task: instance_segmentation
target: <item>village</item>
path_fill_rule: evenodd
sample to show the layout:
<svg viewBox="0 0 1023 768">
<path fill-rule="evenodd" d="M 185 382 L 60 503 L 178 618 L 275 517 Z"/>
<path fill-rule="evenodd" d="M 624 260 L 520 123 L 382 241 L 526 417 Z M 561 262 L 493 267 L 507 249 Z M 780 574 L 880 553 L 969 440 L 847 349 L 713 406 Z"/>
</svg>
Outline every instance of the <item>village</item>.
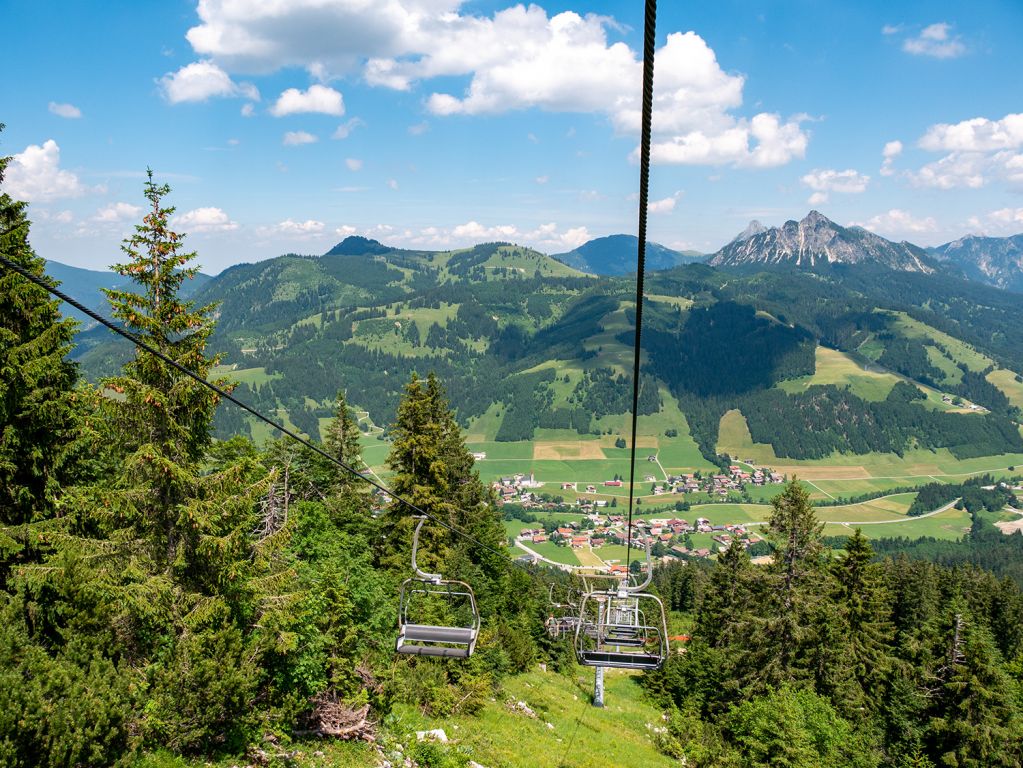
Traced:
<svg viewBox="0 0 1023 768">
<path fill-rule="evenodd" d="M 645 474 L 643 483 L 651 483 L 649 496 L 680 496 L 682 501 L 687 494 L 706 494 L 708 500 L 728 500 L 731 494 L 741 494 L 749 486 L 761 486 L 784 483 L 786 478 L 781 474 L 766 468 L 734 464 L 729 466 L 728 474 L 721 473 L 704 475 L 699 472 L 666 476 L 665 480 L 659 482 L 653 474 Z M 565 504 L 563 497 L 561 502 L 554 501 L 555 496 L 538 491 L 546 484 L 539 481 L 531 474 L 517 474 L 494 481 L 492 487 L 498 495 L 499 503 L 515 503 L 526 509 L 543 509 L 550 510 Z M 626 482 L 616 475 L 614 478 L 602 481 L 600 490 L 595 484 L 588 484 L 581 488 L 579 482 L 559 482 L 560 490 L 580 494 L 573 503 L 581 513 L 590 513 L 596 508 L 616 506 L 616 497 L 611 489 L 623 488 Z"/>
<path fill-rule="evenodd" d="M 698 516 L 693 523 L 679 518 L 634 519 L 632 527 L 631 546 L 641 552 L 650 544 L 652 558 L 663 561 L 681 557 L 706 558 L 729 547 L 735 538 L 747 549 L 763 538 L 742 524 L 712 525 L 709 520 Z M 530 552 L 529 544 L 538 544 L 549 541 L 555 544 L 575 549 L 598 550 L 608 544 L 627 545 L 629 536 L 624 515 L 611 515 L 589 514 L 582 521 L 560 522 L 523 528 L 516 537 L 516 542 L 525 545 L 524 549 Z M 712 547 L 692 547 L 690 537 L 694 533 L 711 534 Z M 625 571 L 625 566 L 611 562 L 606 569 L 610 573 Z"/>
<path fill-rule="evenodd" d="M 762 539 L 745 525 L 712 525 L 708 519 L 697 516 L 693 522 L 674 516 L 663 516 L 666 511 L 687 511 L 691 506 L 687 496 L 697 503 L 732 500 L 751 486 L 764 486 L 784 483 L 784 476 L 768 468 L 733 464 L 727 473 L 667 475 L 665 480 L 657 481 L 653 475 L 645 475 L 643 482 L 651 484 L 648 496 L 669 497 L 655 509 L 658 516 L 633 520 L 631 545 L 642 551 L 649 543 L 653 558 L 661 560 L 683 557 L 707 558 L 728 547 L 735 538 L 748 549 Z M 558 483 L 559 490 L 577 496 L 570 502 L 564 496 L 541 491 L 546 484 L 536 480 L 534 475 L 518 474 L 495 481 L 492 486 L 501 504 L 513 504 L 528 512 L 562 512 L 570 510 L 582 516 L 579 521 L 550 520 L 536 521 L 523 527 L 514 538 L 519 547 L 532 555 L 537 555 L 529 545 L 550 543 L 575 550 L 590 550 L 599 556 L 599 550 L 607 545 L 626 545 L 629 537 L 624 515 L 615 512 L 619 499 L 612 489 L 624 488 L 627 483 L 617 476 L 604 481 L 600 485 L 565 482 Z M 625 568 L 614 559 L 602 558 L 611 573 Z M 711 534 L 697 537 L 710 546 L 695 546 L 691 534 Z"/>
</svg>

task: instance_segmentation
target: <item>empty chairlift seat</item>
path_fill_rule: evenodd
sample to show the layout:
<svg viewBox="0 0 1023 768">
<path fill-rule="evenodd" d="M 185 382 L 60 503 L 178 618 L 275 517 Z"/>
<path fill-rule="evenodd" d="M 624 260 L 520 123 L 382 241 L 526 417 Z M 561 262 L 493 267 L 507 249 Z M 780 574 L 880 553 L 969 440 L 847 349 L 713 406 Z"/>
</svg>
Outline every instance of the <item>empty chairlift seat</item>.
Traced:
<svg viewBox="0 0 1023 768">
<path fill-rule="evenodd" d="M 663 604 L 657 596 L 642 591 L 650 582 L 649 547 L 647 551 L 648 575 L 643 584 L 631 588 L 625 580 L 615 589 L 586 592 L 582 597 L 575 637 L 577 658 L 582 665 L 616 668 L 647 670 L 660 668 L 666 659 L 668 646 L 666 616 Z"/>
<path fill-rule="evenodd" d="M 426 573 L 418 568 L 416 560 L 420 531 L 426 518 L 420 517 L 415 529 L 412 553 L 413 576 L 405 580 L 401 586 L 399 602 L 399 630 L 395 651 L 403 654 L 454 658 L 468 658 L 474 651 L 480 628 L 480 617 L 474 594 L 470 586 L 465 582 L 445 579 L 439 574 Z"/>
</svg>

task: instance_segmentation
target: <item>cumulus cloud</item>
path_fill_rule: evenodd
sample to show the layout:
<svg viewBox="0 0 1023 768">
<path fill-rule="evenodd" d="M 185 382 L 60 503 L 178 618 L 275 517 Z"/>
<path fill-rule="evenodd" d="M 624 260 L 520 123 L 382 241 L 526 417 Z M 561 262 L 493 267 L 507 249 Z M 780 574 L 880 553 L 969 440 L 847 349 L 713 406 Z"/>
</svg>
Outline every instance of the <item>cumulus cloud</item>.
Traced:
<svg viewBox="0 0 1023 768">
<path fill-rule="evenodd" d="M 59 103 L 51 101 L 48 105 L 49 112 L 60 117 L 68 119 L 76 119 L 82 116 L 81 110 L 75 106 L 69 103 Z"/>
<path fill-rule="evenodd" d="M 98 210 L 93 220 L 100 223 L 119 223 L 135 219 L 139 217 L 142 211 L 140 206 L 135 205 L 124 202 L 116 202 L 103 207 Z"/>
<path fill-rule="evenodd" d="M 981 152 L 1020 148 L 1023 144 L 1023 113 L 1008 114 L 1000 120 L 991 120 L 981 117 L 965 120 L 955 124 L 938 124 L 930 127 L 919 142 L 920 148 L 930 151 L 969 152 Z"/>
<path fill-rule="evenodd" d="M 356 158 L 346 158 L 345 163 L 349 170 L 354 172 L 362 169 L 363 165 L 363 160 Z"/>
<path fill-rule="evenodd" d="M 270 239 L 308 240 L 317 238 L 324 233 L 326 226 L 324 222 L 315 220 L 297 221 L 289 218 L 274 225 L 257 228 L 257 233 L 261 238 Z"/>
<path fill-rule="evenodd" d="M 45 203 L 59 199 L 79 197 L 92 192 L 101 191 L 101 188 L 92 189 L 82 184 L 77 175 L 70 171 L 60 168 L 60 148 L 54 140 L 50 139 L 40 145 L 30 145 L 20 153 L 13 155 L 5 175 L 5 189 L 13 198 L 32 202 Z"/>
<path fill-rule="evenodd" d="M 883 160 L 880 172 L 881 176 L 889 176 L 894 175 L 893 165 L 894 159 L 902 153 L 903 149 L 902 141 L 894 140 L 886 143 L 882 151 Z"/>
<path fill-rule="evenodd" d="M 808 201 L 812 205 L 817 205 L 828 201 L 830 192 L 849 194 L 857 194 L 865 192 L 871 178 L 852 169 L 841 171 L 830 169 L 814 169 L 801 178 L 802 183 L 814 191 Z"/>
<path fill-rule="evenodd" d="M 913 185 L 941 189 L 968 188 L 978 189 L 993 181 L 1003 181 L 1015 185 L 1023 185 L 1023 113 L 1015 113 L 996 120 L 978 117 L 951 124 L 938 124 L 930 127 L 918 141 L 920 149 L 944 155 L 914 171 L 905 172 Z"/>
<path fill-rule="evenodd" d="M 172 104 L 187 102 L 202 102 L 214 97 L 241 97 L 253 100 L 259 100 L 259 93 L 255 86 L 250 83 L 235 83 L 227 73 L 212 61 L 203 60 L 186 65 L 173 73 L 167 73 L 158 81 L 166 99 Z"/>
<path fill-rule="evenodd" d="M 286 146 L 295 146 L 315 143 L 318 141 L 318 137 L 306 131 L 289 131 L 284 134 L 282 143 Z"/>
<path fill-rule="evenodd" d="M 677 200 L 681 196 L 681 192 L 677 192 L 673 195 L 659 200 L 648 202 L 647 208 L 649 213 L 653 214 L 664 213 L 668 213 L 674 210 Z"/>
<path fill-rule="evenodd" d="M 929 233 L 937 230 L 937 221 L 932 217 L 917 218 L 907 211 L 900 209 L 891 209 L 885 213 L 877 215 L 864 222 L 858 222 L 860 226 L 883 235 L 896 238 Z"/>
<path fill-rule="evenodd" d="M 232 221 L 226 212 L 217 207 L 201 207 L 176 216 L 173 223 L 175 227 L 187 232 L 221 232 L 237 230 L 239 226 L 236 222 Z"/>
<path fill-rule="evenodd" d="M 310 86 L 308 90 L 302 91 L 296 88 L 290 88 L 281 93 L 274 105 L 270 109 L 270 113 L 277 117 L 302 113 L 318 113 L 336 116 L 342 116 L 345 112 L 343 97 L 341 93 L 329 87 L 317 84 Z"/>
<path fill-rule="evenodd" d="M 960 36 L 955 36 L 951 34 L 952 25 L 944 21 L 926 26 L 917 36 L 905 39 L 901 48 L 906 52 L 916 55 L 923 55 L 941 59 L 958 57 L 964 55 L 967 49 Z"/>
<path fill-rule="evenodd" d="M 533 228 L 524 228 L 509 224 L 483 224 L 475 220 L 449 227 L 431 226 L 418 229 L 408 228 L 401 229 L 385 224 L 359 228 L 349 225 L 344 225 L 334 230 L 337 235 L 343 237 L 358 233 L 396 246 L 445 249 L 467 247 L 486 241 L 510 241 L 550 253 L 571 250 L 590 240 L 592 236 L 585 226 L 560 229 L 555 222 L 542 224 Z"/>
<path fill-rule="evenodd" d="M 637 53 L 623 42 L 609 42 L 607 30 L 617 27 L 611 18 L 567 11 L 550 16 L 541 6 L 520 4 L 485 16 L 462 13 L 463 0 L 331 0 L 294 0 L 288 3 L 267 3 L 254 0 L 205 0 L 197 6 L 201 22 L 186 35 L 196 52 L 233 72 L 267 73 L 290 67 L 303 67 L 319 80 L 358 71 L 369 84 L 401 91 L 438 77 L 469 77 L 468 87 L 461 93 L 434 92 L 426 99 L 427 109 L 435 115 L 490 114 L 532 108 L 558 112 L 581 112 L 605 116 L 619 134 L 634 135 L 639 131 L 641 62 Z M 800 117 L 784 118 L 768 112 L 739 116 L 745 76 L 724 72 L 708 44 L 695 32 L 674 32 L 659 50 L 654 128 L 657 162 L 726 165 L 755 168 L 774 167 L 804 156 L 809 137 Z"/>
</svg>

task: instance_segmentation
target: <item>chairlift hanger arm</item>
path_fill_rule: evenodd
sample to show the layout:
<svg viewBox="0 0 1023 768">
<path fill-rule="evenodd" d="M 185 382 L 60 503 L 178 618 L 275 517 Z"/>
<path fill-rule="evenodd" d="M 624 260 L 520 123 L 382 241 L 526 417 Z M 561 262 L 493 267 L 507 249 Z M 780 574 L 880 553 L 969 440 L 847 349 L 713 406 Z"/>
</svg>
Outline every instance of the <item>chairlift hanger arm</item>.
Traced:
<svg viewBox="0 0 1023 768">
<path fill-rule="evenodd" d="M 414 519 L 418 520 L 414 533 L 411 557 L 412 568 L 417 578 L 434 583 L 440 583 L 443 577 L 439 574 L 428 573 L 421 570 L 417 564 L 417 556 L 420 531 L 427 518 L 424 516 L 418 516 Z"/>
</svg>

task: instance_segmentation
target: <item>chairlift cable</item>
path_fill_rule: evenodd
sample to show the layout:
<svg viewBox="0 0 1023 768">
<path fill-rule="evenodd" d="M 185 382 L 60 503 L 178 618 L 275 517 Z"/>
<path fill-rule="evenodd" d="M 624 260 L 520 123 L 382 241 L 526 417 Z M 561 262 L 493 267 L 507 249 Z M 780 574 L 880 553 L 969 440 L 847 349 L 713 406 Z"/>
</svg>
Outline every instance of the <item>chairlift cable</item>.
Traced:
<svg viewBox="0 0 1023 768">
<path fill-rule="evenodd" d="M 655 41 L 656 35 L 656 0 L 645 0 L 641 133 L 637 274 L 633 377 L 629 496 L 628 509 L 626 566 L 628 570 L 631 558 L 636 457 L 638 409 L 640 374 L 642 321 L 649 179 Z"/>
</svg>

